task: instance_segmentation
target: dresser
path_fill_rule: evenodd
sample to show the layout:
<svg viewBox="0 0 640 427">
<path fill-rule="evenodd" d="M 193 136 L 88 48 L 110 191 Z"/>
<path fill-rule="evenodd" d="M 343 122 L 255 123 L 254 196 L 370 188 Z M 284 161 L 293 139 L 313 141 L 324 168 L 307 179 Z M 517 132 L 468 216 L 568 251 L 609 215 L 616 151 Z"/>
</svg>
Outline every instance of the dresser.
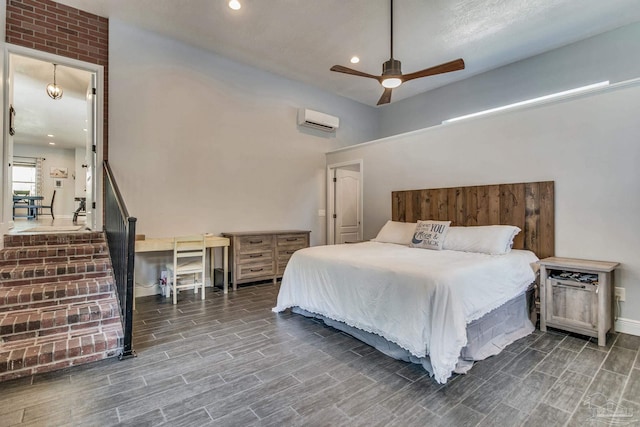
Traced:
<svg viewBox="0 0 640 427">
<path fill-rule="evenodd" d="M 238 284 L 267 280 L 273 280 L 274 284 L 281 277 L 290 258 L 295 251 L 310 246 L 310 231 L 300 230 L 278 230 L 276 231 L 250 231 L 221 233 L 230 240 L 230 261 L 232 276 L 233 289 L 236 290 Z"/>
</svg>

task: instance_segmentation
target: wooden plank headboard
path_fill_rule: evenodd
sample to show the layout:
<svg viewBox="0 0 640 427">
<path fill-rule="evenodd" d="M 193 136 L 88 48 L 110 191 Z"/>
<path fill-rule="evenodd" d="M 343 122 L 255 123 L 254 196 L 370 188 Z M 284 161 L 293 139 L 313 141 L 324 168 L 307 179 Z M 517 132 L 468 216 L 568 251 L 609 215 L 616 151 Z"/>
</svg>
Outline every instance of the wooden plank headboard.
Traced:
<svg viewBox="0 0 640 427">
<path fill-rule="evenodd" d="M 513 247 L 517 249 L 527 249 L 533 251 L 540 259 L 554 255 L 554 181 L 491 185 L 418 190 L 392 191 L 392 221 L 415 222 L 419 220 L 451 220 L 453 226 L 496 225 L 515 225 L 524 230 L 515 237 Z"/>
</svg>

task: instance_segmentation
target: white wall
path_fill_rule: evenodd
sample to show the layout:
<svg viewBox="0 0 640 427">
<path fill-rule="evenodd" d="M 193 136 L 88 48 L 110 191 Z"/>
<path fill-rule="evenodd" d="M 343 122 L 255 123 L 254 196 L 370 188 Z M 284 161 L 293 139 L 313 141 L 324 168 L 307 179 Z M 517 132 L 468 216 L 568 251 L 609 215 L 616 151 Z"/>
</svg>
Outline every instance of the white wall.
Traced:
<svg viewBox="0 0 640 427">
<path fill-rule="evenodd" d="M 626 302 L 622 303 L 621 316 L 640 323 L 640 240 L 637 235 L 640 228 L 640 146 L 638 139 L 640 133 L 640 83 L 553 103 L 416 131 L 328 154 L 327 164 L 363 158 L 364 182 L 364 221 L 365 239 L 372 238 L 391 215 L 391 191 L 397 190 L 551 180 L 555 181 L 556 233 L 556 256 L 615 261 L 623 263 L 616 273 L 617 286 L 626 287 Z"/>
<path fill-rule="evenodd" d="M 109 116 L 109 160 L 131 215 L 138 217 L 137 232 L 152 237 L 208 232 L 216 234 L 227 231 L 281 229 L 311 229 L 311 243 L 315 245 L 325 242 L 325 218 L 318 216 L 318 209 L 325 209 L 325 153 L 332 149 L 372 139 L 378 135 L 375 109 L 317 89 L 261 71 L 130 26 L 112 18 L 110 25 Z M 301 106 L 340 117 L 340 128 L 335 135 L 297 127 L 296 113 Z M 137 257 L 136 271 L 153 271 L 144 265 L 145 257 Z M 146 283 L 156 277 L 138 279 Z"/>
<path fill-rule="evenodd" d="M 56 218 L 71 218 L 76 206 L 74 199 L 76 192 L 75 193 L 76 180 L 73 178 L 76 173 L 75 160 L 75 149 L 63 149 L 46 146 L 37 146 L 26 144 L 14 144 L 14 156 L 39 157 L 46 158 L 43 162 L 43 191 L 42 196 L 44 196 L 43 204 L 49 205 L 54 190 L 56 190 L 56 196 L 53 211 Z M 54 178 L 50 177 L 50 170 L 52 167 L 61 168 L 67 168 L 68 172 L 68 178 Z M 62 188 L 55 188 L 55 180 L 62 181 Z"/>
<path fill-rule="evenodd" d="M 594 37 L 481 74 L 466 79 L 380 108 L 380 130 L 379 138 L 428 127 L 438 124 L 447 119 L 590 84 L 601 81 L 619 82 L 640 77 L 640 55 L 634 53 L 640 51 L 640 23 L 635 23 Z"/>
</svg>

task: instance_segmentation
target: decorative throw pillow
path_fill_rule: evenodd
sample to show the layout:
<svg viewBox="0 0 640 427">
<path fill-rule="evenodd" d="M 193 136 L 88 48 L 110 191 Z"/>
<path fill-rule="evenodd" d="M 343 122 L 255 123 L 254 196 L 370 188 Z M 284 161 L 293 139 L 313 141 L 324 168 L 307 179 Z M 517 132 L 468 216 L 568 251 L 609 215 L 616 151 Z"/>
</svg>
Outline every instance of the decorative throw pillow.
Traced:
<svg viewBox="0 0 640 427">
<path fill-rule="evenodd" d="M 416 229 L 411 242 L 410 247 L 438 250 L 442 250 L 445 237 L 451 221 L 418 221 Z"/>
<path fill-rule="evenodd" d="M 386 224 L 381 229 L 376 237 L 371 241 L 385 243 L 391 243 L 404 245 L 408 245 L 410 244 L 416 228 L 416 223 L 407 223 L 388 220 Z"/>
<path fill-rule="evenodd" d="M 513 242 L 514 237 L 522 230 L 516 226 L 504 225 L 493 225 L 491 226 L 450 227 L 445 238 L 443 249 L 459 251 L 484 253 L 492 255 L 501 255 L 510 252 Z"/>
</svg>

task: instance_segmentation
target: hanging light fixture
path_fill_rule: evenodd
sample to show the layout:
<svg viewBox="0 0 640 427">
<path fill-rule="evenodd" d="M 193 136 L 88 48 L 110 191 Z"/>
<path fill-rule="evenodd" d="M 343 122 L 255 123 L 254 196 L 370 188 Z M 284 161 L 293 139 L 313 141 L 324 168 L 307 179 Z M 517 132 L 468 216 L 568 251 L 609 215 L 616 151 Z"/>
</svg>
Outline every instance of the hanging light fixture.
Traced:
<svg viewBox="0 0 640 427">
<path fill-rule="evenodd" d="M 53 78 L 53 83 L 49 83 L 46 88 L 47 93 L 52 99 L 57 100 L 62 98 L 63 94 L 63 90 L 61 86 L 57 85 L 56 80 L 56 72 L 57 64 L 53 64 L 54 69 Z"/>
</svg>

